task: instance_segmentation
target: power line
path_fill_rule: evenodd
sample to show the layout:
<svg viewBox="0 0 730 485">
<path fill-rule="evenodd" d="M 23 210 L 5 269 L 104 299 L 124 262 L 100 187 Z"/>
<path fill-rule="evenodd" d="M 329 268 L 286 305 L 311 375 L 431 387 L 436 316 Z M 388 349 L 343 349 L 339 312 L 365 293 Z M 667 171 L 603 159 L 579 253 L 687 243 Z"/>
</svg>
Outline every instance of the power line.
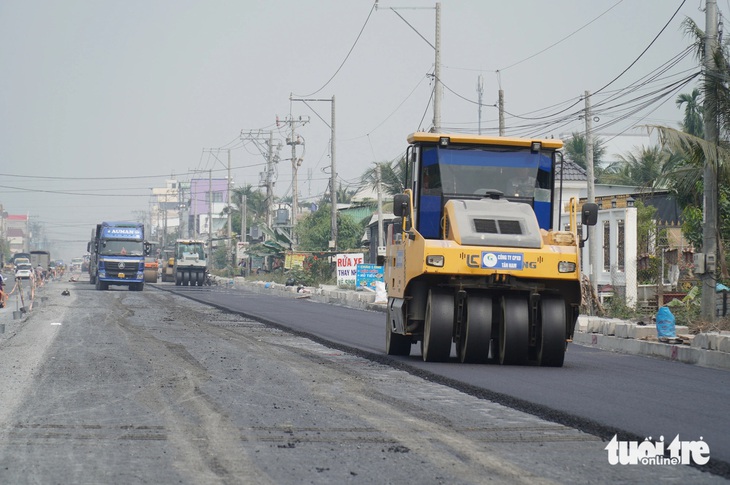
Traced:
<svg viewBox="0 0 730 485">
<path fill-rule="evenodd" d="M 495 72 L 499 73 L 518 65 L 539 55 L 549 50 L 586 28 L 623 2 L 625 0 L 619 0 L 619 1 L 599 15 L 586 24 L 559 40 L 545 48 L 521 60 L 500 69 L 497 69 Z"/>
<path fill-rule="evenodd" d="M 335 72 L 326 83 L 317 90 L 309 94 L 303 95 L 297 94 L 293 96 L 300 97 L 310 97 L 322 91 L 325 87 L 329 85 L 331 81 L 335 78 L 345 64 L 349 58 L 354 49 L 358 42 L 365 28 L 368 23 L 371 16 L 377 5 L 377 0 L 373 4 L 369 13 L 358 35 L 350 49 L 347 54 L 345 58 Z"/>
</svg>

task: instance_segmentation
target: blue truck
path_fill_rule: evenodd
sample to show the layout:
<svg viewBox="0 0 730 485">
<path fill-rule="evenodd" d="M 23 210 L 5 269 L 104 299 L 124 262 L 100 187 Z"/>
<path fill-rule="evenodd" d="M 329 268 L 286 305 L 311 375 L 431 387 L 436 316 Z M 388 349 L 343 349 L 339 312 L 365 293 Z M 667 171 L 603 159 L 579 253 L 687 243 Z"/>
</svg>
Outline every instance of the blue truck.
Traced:
<svg viewBox="0 0 730 485">
<path fill-rule="evenodd" d="M 96 285 L 96 290 L 107 290 L 110 285 L 128 286 L 131 291 L 142 291 L 144 287 L 144 278 L 145 256 L 149 251 L 149 245 L 144 238 L 144 225 L 136 222 L 101 222 L 92 233 L 92 238 L 87 248 L 91 256 L 89 265 L 90 283 Z"/>
</svg>

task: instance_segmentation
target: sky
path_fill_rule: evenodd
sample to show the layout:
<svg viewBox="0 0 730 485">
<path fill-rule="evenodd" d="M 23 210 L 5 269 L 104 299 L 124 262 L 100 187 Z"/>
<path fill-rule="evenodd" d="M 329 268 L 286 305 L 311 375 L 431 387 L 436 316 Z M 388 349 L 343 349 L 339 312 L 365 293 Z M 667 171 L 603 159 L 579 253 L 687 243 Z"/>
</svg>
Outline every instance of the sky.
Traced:
<svg viewBox="0 0 730 485">
<path fill-rule="evenodd" d="M 28 214 L 41 228 L 60 258 L 83 255 L 92 226 L 103 220 L 131 220 L 149 212 L 151 187 L 163 187 L 169 178 L 182 181 L 208 176 L 225 178 L 230 148 L 233 186 L 258 185 L 265 160 L 250 135 L 271 132 L 282 145 L 275 183 L 276 196 L 291 196 L 292 175 L 288 120 L 297 119 L 296 134 L 305 141 L 296 154 L 303 159 L 298 174 L 300 204 L 320 199 L 330 178 L 331 100 L 335 96 L 335 156 L 338 184 L 358 188 L 360 176 L 374 163 L 396 159 L 405 151 L 407 134 L 432 127 L 436 2 L 420 0 L 349 0 L 0 0 L 0 203 L 9 214 Z M 591 92 L 594 132 L 606 142 L 609 159 L 652 143 L 645 126 L 655 124 L 677 127 L 683 118 L 675 97 L 700 85 L 699 66 L 681 24 L 690 17 L 704 30 L 703 0 L 525 0 L 519 1 L 441 0 L 442 131 L 497 135 L 497 91 L 504 90 L 506 136 L 567 138 L 585 130 L 584 92 Z M 730 12 L 730 1 L 717 2 L 721 13 Z M 478 90 L 480 75 L 483 88 L 480 105 Z"/>
</svg>

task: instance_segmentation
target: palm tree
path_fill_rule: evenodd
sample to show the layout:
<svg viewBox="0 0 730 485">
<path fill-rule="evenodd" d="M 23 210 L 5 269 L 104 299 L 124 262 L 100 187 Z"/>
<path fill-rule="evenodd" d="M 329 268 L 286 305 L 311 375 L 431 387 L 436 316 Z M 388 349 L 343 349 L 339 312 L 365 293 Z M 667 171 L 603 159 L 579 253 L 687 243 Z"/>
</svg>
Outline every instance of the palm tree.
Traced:
<svg viewBox="0 0 730 485">
<path fill-rule="evenodd" d="M 651 191 L 660 187 L 663 181 L 662 175 L 664 166 L 670 157 L 670 153 L 659 146 L 639 148 L 638 153 L 630 152 L 624 155 L 619 155 L 619 160 L 610 164 L 603 173 L 601 179 L 602 183 L 610 184 L 634 186 L 640 187 L 644 190 Z"/>
<path fill-rule="evenodd" d="M 721 45 L 712 52 L 714 68 L 705 73 L 704 83 L 702 87 L 706 110 L 701 113 L 704 118 L 713 122 L 717 128 L 717 139 L 707 141 L 691 133 L 687 133 L 666 127 L 655 127 L 659 133 L 661 142 L 683 156 L 683 160 L 673 169 L 682 176 L 677 186 L 686 191 L 680 199 L 689 203 L 684 208 L 685 214 L 689 211 L 703 212 L 702 202 L 692 191 L 699 195 L 703 193 L 703 175 L 705 165 L 711 167 L 716 176 L 719 191 L 712 195 L 720 214 L 729 201 L 725 197 L 722 188 L 730 182 L 730 168 L 727 163 L 730 158 L 730 88 L 726 81 L 730 72 L 730 62 L 726 56 L 725 46 Z M 686 32 L 693 40 L 696 56 L 704 65 L 705 57 L 705 34 L 689 17 L 683 24 Z M 730 240 L 730 225 L 725 223 L 726 217 L 719 217 L 721 224 L 716 220 L 714 224 L 719 233 L 718 246 L 721 255 L 719 259 L 723 275 L 727 275 L 724 254 L 725 241 Z"/>
<path fill-rule="evenodd" d="M 233 189 L 232 197 L 231 218 L 231 223 L 234 228 L 241 228 L 241 204 L 242 196 L 246 195 L 246 228 L 250 227 L 254 224 L 266 223 L 267 210 L 272 205 L 266 199 L 266 195 L 257 187 L 247 184 L 245 186 Z"/>
<path fill-rule="evenodd" d="M 407 182 L 407 163 L 405 155 L 392 161 L 376 162 L 374 166 L 370 167 L 361 177 L 361 182 L 372 187 L 377 186 L 378 176 L 378 169 L 380 170 L 381 188 L 385 194 L 390 196 L 402 193 L 405 190 Z"/>
<path fill-rule="evenodd" d="M 584 134 L 573 132 L 571 138 L 565 142 L 564 149 L 566 158 L 571 161 L 586 169 L 586 139 Z M 601 171 L 601 163 L 606 152 L 605 141 L 599 137 L 595 137 L 593 145 L 593 154 L 594 172 L 597 178 Z"/>
<path fill-rule="evenodd" d="M 344 187 L 340 184 L 338 188 L 336 193 L 337 199 L 338 204 L 346 204 L 351 202 L 354 195 L 357 193 L 356 190 L 351 189 L 348 187 Z"/>
<path fill-rule="evenodd" d="M 241 208 L 241 202 L 242 196 L 246 195 L 246 202 L 247 216 L 256 221 L 265 219 L 267 209 L 275 201 L 266 201 L 266 195 L 257 187 L 255 187 L 250 184 L 246 184 L 245 186 L 234 189 L 232 196 L 239 213 Z"/>
<path fill-rule="evenodd" d="M 336 192 L 337 202 L 339 204 L 347 204 L 351 202 L 353 197 L 357 192 L 357 191 L 343 185 L 339 184 Z M 326 204 L 330 204 L 331 200 L 330 192 L 328 187 L 327 191 L 323 194 L 319 201 L 319 205 L 323 206 Z"/>
<path fill-rule="evenodd" d="M 704 135 L 704 122 L 702 114 L 702 106 L 699 100 L 700 96 L 700 89 L 694 88 L 691 94 L 684 93 L 679 95 L 675 101 L 680 110 L 684 104 L 684 119 L 682 125 L 683 131 L 692 135 L 702 138 Z"/>
<path fill-rule="evenodd" d="M 727 163 L 730 158 L 730 143 L 728 139 L 730 132 L 730 88 L 725 81 L 730 73 L 730 63 L 726 57 L 722 45 L 712 55 L 716 67 L 714 75 L 707 75 L 702 90 L 702 94 L 714 113 L 706 113 L 699 105 L 700 92 L 696 89 L 689 95 L 681 95 L 676 101 L 679 108 L 686 102 L 685 111 L 684 132 L 664 126 L 653 126 L 658 132 L 661 143 L 671 149 L 679 157 L 665 166 L 665 176 L 671 177 L 672 185 L 677 191 L 680 202 L 690 205 L 701 206 L 703 167 L 706 162 L 714 167 L 720 187 L 730 182 L 730 168 Z M 700 61 L 704 61 L 705 34 L 692 19 L 688 18 L 683 22 L 685 32 L 692 40 L 696 56 Z M 718 122 L 718 143 L 707 142 L 703 138 L 704 130 L 700 133 L 697 128 L 689 129 L 697 120 L 688 121 L 688 112 L 691 117 L 710 117 Z"/>
</svg>

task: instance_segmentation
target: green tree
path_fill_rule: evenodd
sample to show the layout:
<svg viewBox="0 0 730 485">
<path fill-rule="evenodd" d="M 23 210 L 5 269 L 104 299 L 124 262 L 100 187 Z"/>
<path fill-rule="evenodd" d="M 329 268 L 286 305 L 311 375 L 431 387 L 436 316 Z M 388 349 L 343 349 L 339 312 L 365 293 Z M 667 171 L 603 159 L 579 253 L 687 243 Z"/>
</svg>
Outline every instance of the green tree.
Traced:
<svg viewBox="0 0 730 485">
<path fill-rule="evenodd" d="M 317 211 L 307 215 L 298 221 L 296 228 L 299 242 L 299 249 L 306 251 L 327 251 L 331 237 L 331 212 L 329 203 L 320 207 Z M 338 250 L 359 249 L 361 246 L 361 241 L 364 231 L 364 223 L 358 223 L 347 215 L 337 214 Z"/>
<path fill-rule="evenodd" d="M 660 142 L 671 150 L 677 157 L 674 161 L 665 165 L 664 175 L 670 182 L 670 186 L 676 193 L 685 218 L 683 229 L 686 236 L 696 244 L 696 248 L 701 247 L 702 219 L 697 216 L 703 212 L 703 174 L 705 164 L 709 164 L 717 175 L 718 185 L 718 211 L 720 220 L 723 220 L 723 207 L 728 195 L 724 188 L 730 184 L 730 113 L 730 86 L 726 82 L 730 73 L 730 62 L 727 57 L 725 46 L 719 46 L 713 54 L 713 60 L 716 67 L 712 75 L 706 76 L 701 91 L 707 106 L 711 107 L 711 112 L 699 112 L 703 119 L 707 117 L 717 121 L 718 135 L 717 143 L 711 143 L 694 134 L 688 128 L 685 132 L 664 126 L 653 126 L 659 133 Z M 704 63 L 705 34 L 692 19 L 687 18 L 683 24 L 685 32 L 690 38 L 698 60 Z M 724 229 L 720 227 L 720 248 L 722 252 L 723 241 L 727 239 L 724 234 Z M 689 108 L 685 105 L 685 115 Z"/>
<path fill-rule="evenodd" d="M 357 192 L 357 190 L 349 188 L 348 186 L 344 186 L 340 183 L 337 188 L 336 195 L 338 204 L 348 204 L 352 202 L 352 198 Z M 330 204 L 331 200 L 329 186 L 325 192 L 319 200 L 318 205 Z"/>
<path fill-rule="evenodd" d="M 586 140 L 585 135 L 577 132 L 573 132 L 571 138 L 565 142 L 564 147 L 565 157 L 585 169 L 587 168 L 586 161 Z M 594 137 L 593 152 L 594 173 L 597 179 L 601 172 L 601 168 L 604 161 L 603 158 L 606 153 L 605 141 L 599 137 Z"/>
<path fill-rule="evenodd" d="M 378 180 L 378 169 L 380 169 L 381 189 L 385 195 L 391 196 L 402 193 L 405 190 L 407 181 L 407 163 L 405 155 L 397 159 L 391 161 L 377 162 L 365 171 L 361 177 L 362 183 L 371 187 L 376 187 Z"/>
<path fill-rule="evenodd" d="M 640 187 L 644 190 L 651 191 L 661 186 L 664 165 L 670 159 L 670 153 L 658 145 L 650 147 L 643 147 L 636 152 L 630 152 L 624 155 L 619 155 L 619 160 L 610 164 L 601 175 L 601 182 L 607 184 L 634 186 Z"/>
<path fill-rule="evenodd" d="M 267 201 L 265 193 L 258 188 L 249 184 L 232 190 L 232 226 L 234 231 L 240 231 L 241 225 L 241 206 L 242 196 L 246 195 L 246 228 L 250 228 L 253 224 L 261 224 L 266 222 L 266 212 L 267 206 L 270 206 L 273 201 Z"/>
<path fill-rule="evenodd" d="M 684 105 L 684 117 L 682 125 L 683 131 L 692 135 L 702 138 L 704 135 L 704 122 L 702 114 L 703 109 L 700 100 L 700 91 L 696 87 L 690 94 L 684 93 L 679 95 L 676 100 L 676 105 L 680 110 Z"/>
</svg>

